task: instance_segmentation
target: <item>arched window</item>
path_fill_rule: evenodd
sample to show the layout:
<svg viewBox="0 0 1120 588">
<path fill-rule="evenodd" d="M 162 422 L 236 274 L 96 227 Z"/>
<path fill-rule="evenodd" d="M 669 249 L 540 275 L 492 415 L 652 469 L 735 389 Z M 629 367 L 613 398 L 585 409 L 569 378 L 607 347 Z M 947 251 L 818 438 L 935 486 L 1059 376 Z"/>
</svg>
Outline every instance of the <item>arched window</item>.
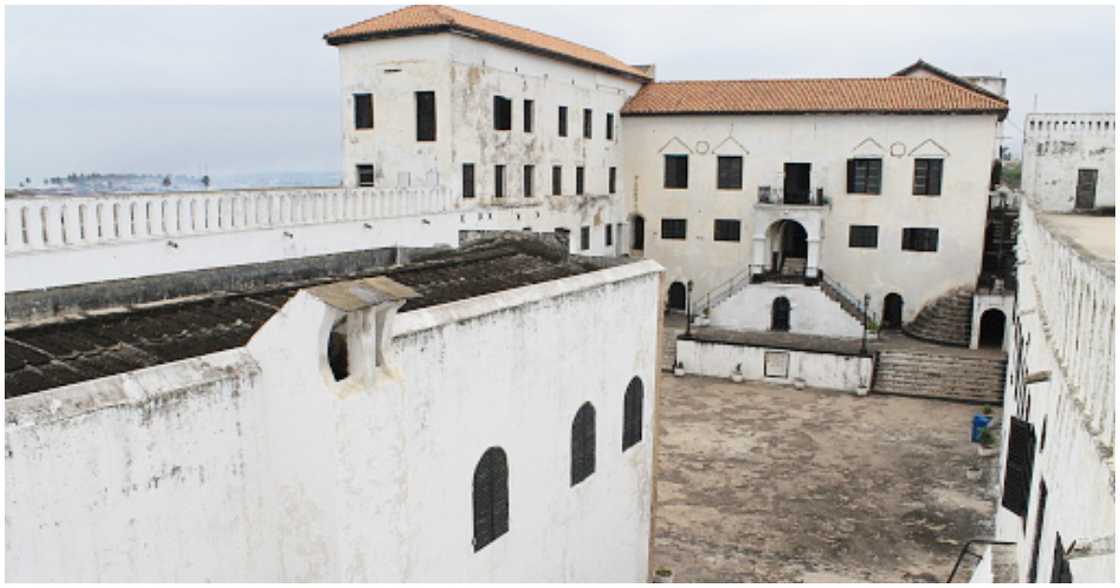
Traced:
<svg viewBox="0 0 1120 588">
<path fill-rule="evenodd" d="M 771 330 L 776 331 L 789 331 L 790 327 L 790 303 L 788 299 L 784 297 L 777 297 L 772 304 L 772 315 Z"/>
<path fill-rule="evenodd" d="M 642 438 L 643 387 L 640 378 L 635 376 L 630 382 L 626 390 L 624 401 L 622 447 L 623 451 L 640 442 Z"/>
<path fill-rule="evenodd" d="M 595 410 L 590 402 L 585 402 L 578 410 L 572 422 L 571 443 L 571 486 L 576 485 L 591 475 L 595 469 Z"/>
<path fill-rule="evenodd" d="M 508 476 L 507 458 L 504 450 L 499 447 L 490 447 L 484 453 L 475 469 L 472 488 L 474 530 L 473 544 L 475 553 L 507 532 L 509 527 Z"/>
</svg>

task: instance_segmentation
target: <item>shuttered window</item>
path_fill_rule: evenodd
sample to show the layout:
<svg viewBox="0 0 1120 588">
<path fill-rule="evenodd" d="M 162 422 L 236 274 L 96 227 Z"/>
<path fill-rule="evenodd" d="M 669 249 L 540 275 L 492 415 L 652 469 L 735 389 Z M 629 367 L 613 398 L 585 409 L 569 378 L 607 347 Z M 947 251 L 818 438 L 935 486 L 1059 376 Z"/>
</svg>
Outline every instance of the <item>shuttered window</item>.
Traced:
<svg viewBox="0 0 1120 588">
<path fill-rule="evenodd" d="M 606 140 L 614 140 L 614 117 L 613 113 L 606 113 Z"/>
<path fill-rule="evenodd" d="M 568 110 L 566 106 L 558 106 L 558 135 L 561 137 L 568 137 Z"/>
<path fill-rule="evenodd" d="M 571 486 L 574 486 L 589 477 L 595 470 L 595 408 L 587 401 L 579 408 L 572 422 L 571 439 Z"/>
<path fill-rule="evenodd" d="M 354 94 L 355 118 L 355 129 L 373 129 L 373 99 L 372 94 L 364 93 L 362 94 Z"/>
<path fill-rule="evenodd" d="M 686 219 L 678 219 L 664 218 L 661 222 L 661 235 L 662 239 L 686 239 L 687 227 L 687 223 Z"/>
<path fill-rule="evenodd" d="M 523 196 L 530 199 L 534 194 L 533 181 L 535 166 L 531 165 L 525 165 L 523 168 Z"/>
<path fill-rule="evenodd" d="M 580 233 L 580 250 L 586 250 L 590 249 L 590 226 L 582 226 Z"/>
<path fill-rule="evenodd" d="M 741 238 L 741 222 L 736 219 L 716 219 L 714 222 L 714 233 L 713 237 L 714 241 L 729 241 L 738 242 Z"/>
<path fill-rule="evenodd" d="M 616 193 L 616 189 L 617 171 L 616 167 L 610 167 L 608 171 L 608 191 L 610 195 Z"/>
<path fill-rule="evenodd" d="M 468 163 L 463 163 L 463 198 L 475 198 L 475 169 L 474 164 Z"/>
<path fill-rule="evenodd" d="M 415 92 L 417 127 L 417 141 L 427 142 L 436 140 L 436 108 L 434 92 L 430 91 Z"/>
<path fill-rule="evenodd" d="M 505 165 L 495 165 L 495 198 L 503 198 L 505 195 Z"/>
<path fill-rule="evenodd" d="M 850 225 L 849 240 L 849 248 L 877 248 L 878 232 L 878 226 L 870 225 Z"/>
<path fill-rule="evenodd" d="M 935 228 L 904 228 L 902 234 L 902 241 L 901 248 L 904 250 L 924 252 L 935 252 L 938 250 L 939 230 Z"/>
<path fill-rule="evenodd" d="M 362 164 L 356 166 L 358 182 L 358 187 L 373 187 L 375 183 L 374 165 Z"/>
<path fill-rule="evenodd" d="M 740 156 L 718 156 L 717 161 L 717 188 L 721 189 L 742 190 L 742 180 L 743 158 Z"/>
<path fill-rule="evenodd" d="M 643 387 L 641 379 L 635 375 L 627 386 L 624 398 L 622 446 L 622 452 L 640 442 L 642 438 Z"/>
<path fill-rule="evenodd" d="M 576 169 L 576 194 L 580 195 L 584 194 L 584 167 L 579 165 Z"/>
<path fill-rule="evenodd" d="M 526 133 L 532 133 L 534 124 L 534 100 L 524 100 L 523 105 L 523 131 Z"/>
<path fill-rule="evenodd" d="M 847 192 L 853 194 L 881 194 L 882 166 L 882 160 L 875 158 L 859 158 L 857 159 L 849 159 L 847 165 Z"/>
<path fill-rule="evenodd" d="M 588 139 L 592 138 L 592 109 L 583 109 L 583 134 L 584 138 Z"/>
<path fill-rule="evenodd" d="M 1035 450 L 1035 436 L 1033 428 L 1029 422 L 1012 416 L 1011 423 L 1001 506 L 1026 519 L 1028 508 Z"/>
<path fill-rule="evenodd" d="M 473 544 L 475 553 L 507 532 L 509 527 L 508 470 L 506 455 L 501 447 L 490 447 L 484 453 L 475 469 L 472 490 L 474 532 L 473 537 Z"/>
<path fill-rule="evenodd" d="M 915 162 L 914 172 L 913 195 L 940 195 L 941 191 L 943 170 L 943 160 L 939 159 L 916 159 Z"/>
<path fill-rule="evenodd" d="M 604 244 L 607 248 L 613 245 L 613 228 L 610 223 L 605 224 L 604 240 Z"/>
<path fill-rule="evenodd" d="M 512 124 L 512 103 L 511 99 L 501 96 L 494 96 L 493 101 L 494 130 L 500 130 L 507 131 L 511 130 Z"/>
<path fill-rule="evenodd" d="M 688 187 L 688 155 L 665 155 L 664 187 L 670 189 L 684 189 Z"/>
<path fill-rule="evenodd" d="M 552 194 L 558 196 L 562 194 L 562 166 L 552 166 Z"/>
</svg>

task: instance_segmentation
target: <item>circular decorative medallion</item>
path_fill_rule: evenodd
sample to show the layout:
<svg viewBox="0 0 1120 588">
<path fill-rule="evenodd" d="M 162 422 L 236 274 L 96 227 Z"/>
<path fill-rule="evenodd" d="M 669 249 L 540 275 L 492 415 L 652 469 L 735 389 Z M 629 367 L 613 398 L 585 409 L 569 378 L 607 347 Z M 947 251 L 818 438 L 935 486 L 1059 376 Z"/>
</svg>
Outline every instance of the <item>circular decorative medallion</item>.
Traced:
<svg viewBox="0 0 1120 588">
<path fill-rule="evenodd" d="M 710 150 L 710 146 L 708 142 L 704 141 L 698 141 L 695 146 L 695 151 L 699 154 L 706 154 Z"/>
</svg>

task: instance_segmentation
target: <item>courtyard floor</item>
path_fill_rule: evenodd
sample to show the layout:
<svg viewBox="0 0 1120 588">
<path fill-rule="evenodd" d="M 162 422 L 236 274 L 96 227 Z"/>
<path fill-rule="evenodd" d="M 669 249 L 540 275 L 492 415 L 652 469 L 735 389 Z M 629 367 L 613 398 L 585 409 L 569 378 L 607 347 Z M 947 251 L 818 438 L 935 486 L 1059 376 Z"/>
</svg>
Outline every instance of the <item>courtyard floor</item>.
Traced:
<svg viewBox="0 0 1120 588">
<path fill-rule="evenodd" d="M 945 581 L 965 540 L 989 535 L 996 505 L 997 457 L 979 457 L 967 434 L 975 406 L 912 398 L 880 396 L 858 397 L 840 392 L 796 389 L 757 383 L 734 384 L 727 380 L 662 374 L 660 390 L 660 418 L 654 566 L 672 569 L 675 581 L 784 582 L 873 581 L 878 582 Z M 980 468 L 980 480 L 968 480 L 968 469 Z M 966 558 L 965 580 L 974 563 Z"/>
</svg>

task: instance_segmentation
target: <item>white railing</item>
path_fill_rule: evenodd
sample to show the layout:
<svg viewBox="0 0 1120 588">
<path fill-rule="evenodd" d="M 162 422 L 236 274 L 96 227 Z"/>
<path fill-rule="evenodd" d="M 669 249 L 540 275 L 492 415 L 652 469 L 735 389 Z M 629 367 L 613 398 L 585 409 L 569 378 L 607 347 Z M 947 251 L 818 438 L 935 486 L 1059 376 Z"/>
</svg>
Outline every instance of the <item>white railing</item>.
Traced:
<svg viewBox="0 0 1120 588">
<path fill-rule="evenodd" d="M 1115 280 L 1113 271 L 1096 261 L 1087 258 L 1040 222 L 1029 199 L 1023 199 L 1020 215 L 1020 259 L 1026 259 L 1032 266 L 1037 301 L 1050 343 L 1059 362 L 1068 385 L 1083 404 L 1091 427 L 1111 446 L 1115 424 L 1114 350 L 1115 300 Z"/>
<path fill-rule="evenodd" d="M 451 189 L 442 187 L 413 189 L 333 188 L 309 189 L 244 190 L 182 193 L 23 197 L 5 199 L 5 254 L 192 235 L 315 224 L 403 217 L 449 211 L 456 208 L 457 196 Z"/>
</svg>

